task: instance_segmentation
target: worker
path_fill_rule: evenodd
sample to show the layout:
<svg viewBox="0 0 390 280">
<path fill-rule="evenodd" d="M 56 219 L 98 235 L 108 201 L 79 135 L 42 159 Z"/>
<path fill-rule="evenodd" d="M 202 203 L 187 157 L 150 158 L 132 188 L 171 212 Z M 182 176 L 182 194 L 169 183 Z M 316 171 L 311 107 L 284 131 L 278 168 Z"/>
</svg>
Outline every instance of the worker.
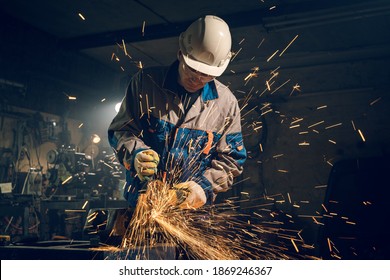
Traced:
<svg viewBox="0 0 390 280">
<path fill-rule="evenodd" d="M 179 48 L 176 61 L 168 67 L 154 67 L 142 69 L 132 77 L 119 111 L 110 124 L 108 131 L 109 143 L 113 148 L 119 161 L 126 169 L 126 184 L 123 193 L 130 206 L 135 207 L 142 185 L 152 178 L 158 178 L 171 185 L 175 195 L 174 204 L 183 209 L 197 208 L 213 203 L 218 193 L 228 191 L 233 183 L 233 179 L 242 173 L 246 155 L 240 124 L 240 110 L 236 98 L 228 88 L 216 79 L 226 70 L 231 58 L 231 35 L 227 22 L 216 16 L 208 15 L 193 22 L 179 37 Z"/>
</svg>

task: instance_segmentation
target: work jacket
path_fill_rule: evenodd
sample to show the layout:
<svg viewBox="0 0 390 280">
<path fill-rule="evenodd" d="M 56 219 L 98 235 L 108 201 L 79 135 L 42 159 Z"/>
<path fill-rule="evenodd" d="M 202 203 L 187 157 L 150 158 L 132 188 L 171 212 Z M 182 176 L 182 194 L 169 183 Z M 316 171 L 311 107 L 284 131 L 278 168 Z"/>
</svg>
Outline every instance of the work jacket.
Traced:
<svg viewBox="0 0 390 280">
<path fill-rule="evenodd" d="M 158 67 L 141 70 L 132 77 L 119 111 L 110 125 L 108 131 L 109 142 L 115 151 L 118 159 L 122 164 L 126 151 L 131 155 L 132 161 L 137 153 L 146 149 L 152 149 L 160 155 L 160 161 L 156 178 L 162 180 L 170 185 L 191 180 L 197 182 L 204 190 L 209 204 L 213 202 L 217 193 L 228 190 L 233 185 L 233 178 L 241 174 L 243 165 L 246 158 L 246 150 L 243 143 L 240 120 L 240 111 L 236 98 L 227 87 L 215 79 L 206 84 L 192 106 L 186 111 L 183 103 L 177 93 L 178 61 L 169 67 Z M 135 206 L 141 186 L 132 164 L 130 170 L 126 171 L 126 184 L 124 188 L 124 196 L 131 206 Z"/>
</svg>

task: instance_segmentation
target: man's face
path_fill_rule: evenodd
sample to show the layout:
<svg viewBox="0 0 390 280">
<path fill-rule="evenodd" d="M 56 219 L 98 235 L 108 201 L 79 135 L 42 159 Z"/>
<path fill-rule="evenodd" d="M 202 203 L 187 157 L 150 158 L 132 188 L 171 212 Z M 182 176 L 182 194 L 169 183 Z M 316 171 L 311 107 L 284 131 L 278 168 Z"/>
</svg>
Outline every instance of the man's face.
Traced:
<svg viewBox="0 0 390 280">
<path fill-rule="evenodd" d="M 178 73 L 179 71 L 179 84 L 183 86 L 185 90 L 191 93 L 192 93 L 196 92 L 204 87 L 206 83 L 207 83 L 214 79 L 215 77 L 204 74 L 199 72 L 194 69 L 190 68 L 185 62 L 181 55 L 180 54 L 179 61 L 180 61 L 179 66 Z"/>
</svg>

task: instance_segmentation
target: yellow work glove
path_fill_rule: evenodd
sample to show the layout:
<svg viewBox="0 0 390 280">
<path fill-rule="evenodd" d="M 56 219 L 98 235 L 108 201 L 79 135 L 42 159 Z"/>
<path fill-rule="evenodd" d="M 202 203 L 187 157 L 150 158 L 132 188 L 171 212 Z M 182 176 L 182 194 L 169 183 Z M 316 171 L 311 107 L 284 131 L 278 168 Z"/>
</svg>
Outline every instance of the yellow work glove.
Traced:
<svg viewBox="0 0 390 280">
<path fill-rule="evenodd" d="M 170 191 L 171 199 L 171 203 L 177 206 L 182 209 L 194 209 L 202 207 L 206 202 L 207 198 L 205 193 L 203 189 L 200 185 L 193 181 L 188 181 L 186 182 L 180 183 L 173 186 L 173 187 Z"/>
<path fill-rule="evenodd" d="M 141 181 L 148 180 L 153 175 L 157 173 L 157 168 L 159 161 L 159 157 L 157 153 L 153 150 L 151 149 L 147 149 L 149 150 L 144 150 L 136 154 L 135 158 L 134 159 L 134 169 L 135 169 L 140 180 Z"/>
</svg>

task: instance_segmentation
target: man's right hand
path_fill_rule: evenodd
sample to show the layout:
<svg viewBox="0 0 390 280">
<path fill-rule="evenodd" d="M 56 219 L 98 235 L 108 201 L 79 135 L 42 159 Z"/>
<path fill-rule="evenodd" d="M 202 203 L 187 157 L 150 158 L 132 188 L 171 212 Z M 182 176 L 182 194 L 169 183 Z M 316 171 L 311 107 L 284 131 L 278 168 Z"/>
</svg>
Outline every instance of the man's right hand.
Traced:
<svg viewBox="0 0 390 280">
<path fill-rule="evenodd" d="M 135 169 L 140 180 L 140 181 L 149 180 L 151 176 L 157 173 L 157 168 L 159 161 L 159 157 L 157 153 L 153 150 L 151 149 L 147 149 L 149 150 L 144 150 L 136 154 L 135 158 L 134 159 L 134 169 Z"/>
</svg>

